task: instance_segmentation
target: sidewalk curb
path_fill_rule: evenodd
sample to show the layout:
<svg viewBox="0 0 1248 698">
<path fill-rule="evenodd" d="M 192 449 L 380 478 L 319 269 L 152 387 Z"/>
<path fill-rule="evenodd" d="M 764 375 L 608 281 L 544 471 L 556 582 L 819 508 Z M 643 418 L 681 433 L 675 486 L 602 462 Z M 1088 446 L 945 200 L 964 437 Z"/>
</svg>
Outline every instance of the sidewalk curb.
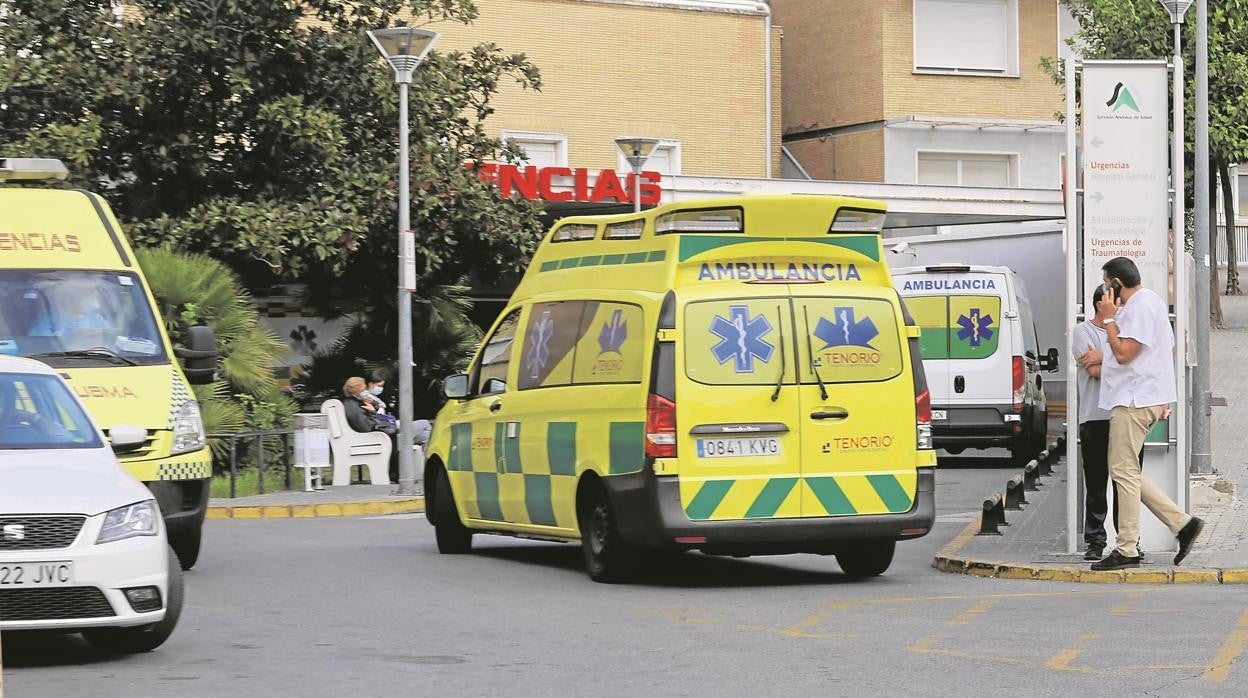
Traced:
<svg viewBox="0 0 1248 698">
<path fill-rule="evenodd" d="M 1086 583 L 1167 584 L 1248 584 L 1248 569 L 1239 568 L 1141 569 L 1098 571 L 1066 565 L 1035 563 L 1001 562 L 958 557 L 959 550 L 979 531 L 982 517 L 978 517 L 936 554 L 932 567 L 942 572 L 1011 580 L 1035 580 Z"/>
<path fill-rule="evenodd" d="M 316 518 L 345 517 L 371 515 L 383 515 L 424 511 L 424 496 L 409 498 L 342 503 L 301 504 L 289 505 L 245 505 L 209 506 L 206 511 L 206 519 Z"/>
</svg>

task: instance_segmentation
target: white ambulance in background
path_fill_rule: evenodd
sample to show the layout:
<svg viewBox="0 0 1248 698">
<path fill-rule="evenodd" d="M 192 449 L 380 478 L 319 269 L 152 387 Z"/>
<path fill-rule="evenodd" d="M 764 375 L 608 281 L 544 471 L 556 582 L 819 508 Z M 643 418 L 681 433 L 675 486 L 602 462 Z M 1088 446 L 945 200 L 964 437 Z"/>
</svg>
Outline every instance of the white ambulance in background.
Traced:
<svg viewBox="0 0 1248 698">
<path fill-rule="evenodd" d="M 1027 291 L 1021 279 L 1008 267 L 947 263 L 931 266 L 898 268 L 893 271 L 894 283 L 911 317 L 921 327 L 920 350 L 931 396 L 933 445 L 955 455 L 969 448 L 1009 448 L 1015 462 L 1024 463 L 1044 448 L 1047 423 L 1047 406 L 1041 371 L 1058 371 L 1058 353 L 1054 347 L 1041 355 Z"/>
</svg>

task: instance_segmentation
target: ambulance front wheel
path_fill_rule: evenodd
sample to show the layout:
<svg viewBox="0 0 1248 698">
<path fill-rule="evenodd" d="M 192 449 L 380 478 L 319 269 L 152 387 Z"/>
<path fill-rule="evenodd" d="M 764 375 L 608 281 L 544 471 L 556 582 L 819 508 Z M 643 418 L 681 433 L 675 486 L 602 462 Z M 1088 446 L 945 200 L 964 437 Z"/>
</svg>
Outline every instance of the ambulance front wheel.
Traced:
<svg viewBox="0 0 1248 698">
<path fill-rule="evenodd" d="M 471 530 L 465 527 L 460 520 L 447 474 L 438 468 L 434 488 L 435 492 L 433 518 L 437 546 L 440 554 L 464 554 L 471 551 L 473 534 Z"/>
<path fill-rule="evenodd" d="M 634 570 L 634 554 L 621 538 L 609 497 L 601 485 L 590 485 L 591 489 L 586 492 L 578 509 L 578 516 L 582 539 L 582 550 L 587 573 L 594 582 L 611 583 L 625 580 Z"/>
<path fill-rule="evenodd" d="M 894 554 L 896 541 L 870 541 L 856 546 L 848 550 L 844 550 L 836 554 L 837 562 L 847 576 L 855 578 L 862 578 L 882 575 L 890 567 Z"/>
</svg>

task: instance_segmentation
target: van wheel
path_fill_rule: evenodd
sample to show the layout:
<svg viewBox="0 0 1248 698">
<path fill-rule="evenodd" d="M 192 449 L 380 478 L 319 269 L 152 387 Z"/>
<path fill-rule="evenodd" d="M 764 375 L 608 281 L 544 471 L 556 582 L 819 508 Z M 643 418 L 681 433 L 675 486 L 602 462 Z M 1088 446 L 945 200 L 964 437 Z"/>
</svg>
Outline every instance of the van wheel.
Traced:
<svg viewBox="0 0 1248 698">
<path fill-rule="evenodd" d="M 635 557 L 633 551 L 622 541 L 616 524 L 614 512 L 607 494 L 601 487 L 597 487 L 581 510 L 578 519 L 582 537 L 582 550 L 587 573 L 593 581 L 603 583 L 614 583 L 627 580 L 635 570 Z"/>
<path fill-rule="evenodd" d="M 438 551 L 442 554 L 464 554 L 471 551 L 473 534 L 471 530 L 465 527 L 460 520 L 446 472 L 439 470 L 435 481 L 435 508 L 433 520 Z"/>
<path fill-rule="evenodd" d="M 882 575 L 890 566 L 894 555 L 896 542 L 891 541 L 871 541 L 862 543 L 848 550 L 841 551 L 836 554 L 837 562 L 847 576 L 855 578 L 862 578 Z"/>
<path fill-rule="evenodd" d="M 947 447 L 943 449 L 949 454 L 952 455 L 960 455 L 965 451 L 965 447 Z"/>
<path fill-rule="evenodd" d="M 166 612 L 165 618 L 157 623 L 144 626 L 117 628 L 103 628 L 83 631 L 83 638 L 94 647 L 104 652 L 119 654 L 148 652 L 155 649 L 164 643 L 172 633 L 177 624 L 183 604 L 184 585 L 181 566 L 175 553 L 170 549 L 168 555 L 168 570 Z"/>
</svg>

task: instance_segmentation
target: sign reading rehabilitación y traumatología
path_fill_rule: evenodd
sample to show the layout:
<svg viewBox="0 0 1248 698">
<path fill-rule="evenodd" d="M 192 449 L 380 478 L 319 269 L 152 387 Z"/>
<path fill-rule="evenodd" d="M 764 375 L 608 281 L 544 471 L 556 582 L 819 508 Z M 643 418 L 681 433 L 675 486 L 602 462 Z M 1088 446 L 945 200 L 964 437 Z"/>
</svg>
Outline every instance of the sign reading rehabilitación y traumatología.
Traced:
<svg viewBox="0 0 1248 698">
<path fill-rule="evenodd" d="M 1092 289 L 1102 281 L 1101 267 L 1111 259 L 1119 256 L 1134 259 L 1141 272 L 1143 285 L 1166 297 L 1168 281 L 1169 184 L 1168 179 L 1168 70 L 1165 61 L 1151 62 L 1090 62 L 1084 65 L 1082 100 L 1083 115 L 1084 261 L 1084 288 L 1081 302 L 1088 304 Z"/>
</svg>

